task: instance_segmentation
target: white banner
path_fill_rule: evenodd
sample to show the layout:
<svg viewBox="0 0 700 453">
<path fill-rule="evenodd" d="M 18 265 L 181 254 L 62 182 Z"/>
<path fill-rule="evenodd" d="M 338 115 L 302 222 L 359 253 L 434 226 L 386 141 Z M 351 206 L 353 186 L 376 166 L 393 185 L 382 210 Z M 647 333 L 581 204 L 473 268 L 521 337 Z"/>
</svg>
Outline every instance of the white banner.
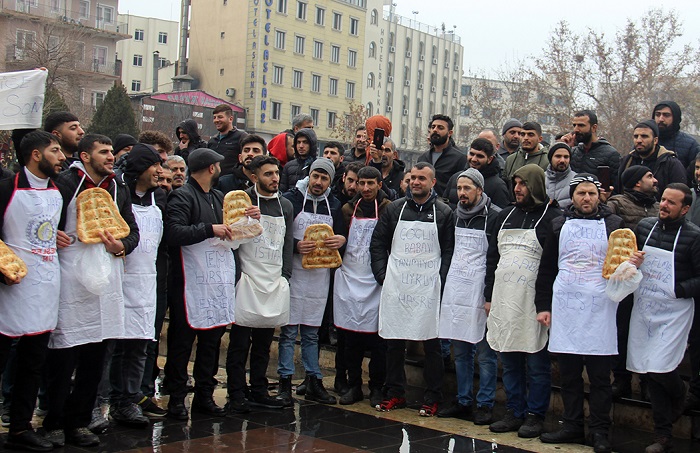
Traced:
<svg viewBox="0 0 700 453">
<path fill-rule="evenodd" d="M 4 73 L 0 73 L 0 130 L 10 130 L 24 128 L 42 128 L 42 114 L 44 102 L 45 84 L 48 74 L 46 70 L 36 69 L 32 70 Z"/>
</svg>

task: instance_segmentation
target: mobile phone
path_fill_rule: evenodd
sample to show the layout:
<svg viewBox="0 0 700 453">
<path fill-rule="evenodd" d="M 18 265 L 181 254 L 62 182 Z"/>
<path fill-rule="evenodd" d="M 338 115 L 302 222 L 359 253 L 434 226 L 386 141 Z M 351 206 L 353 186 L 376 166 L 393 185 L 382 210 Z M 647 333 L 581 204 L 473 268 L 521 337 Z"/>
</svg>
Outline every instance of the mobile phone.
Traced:
<svg viewBox="0 0 700 453">
<path fill-rule="evenodd" d="M 384 129 L 380 128 L 375 128 L 373 138 L 373 143 L 378 150 L 381 150 L 384 140 L 385 136 L 385 132 Z"/>
<path fill-rule="evenodd" d="M 610 166 L 598 166 L 597 169 L 598 174 L 598 178 L 604 191 L 608 192 L 611 185 L 610 172 Z"/>
</svg>

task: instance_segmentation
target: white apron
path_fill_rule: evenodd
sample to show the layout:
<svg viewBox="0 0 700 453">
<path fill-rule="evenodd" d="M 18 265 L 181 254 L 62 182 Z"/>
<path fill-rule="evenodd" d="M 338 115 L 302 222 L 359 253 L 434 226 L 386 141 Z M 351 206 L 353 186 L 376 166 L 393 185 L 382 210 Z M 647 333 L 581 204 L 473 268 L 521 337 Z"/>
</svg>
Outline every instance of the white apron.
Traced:
<svg viewBox="0 0 700 453">
<path fill-rule="evenodd" d="M 487 341 L 494 350 L 500 352 L 519 352 L 534 353 L 543 349 L 547 341 L 547 329 L 536 320 L 535 295 L 535 285 L 538 273 L 542 250 L 536 234 L 536 227 L 545 215 L 549 206 L 547 205 L 542 215 L 532 229 L 500 229 L 498 233 L 498 245 L 500 259 L 495 272 L 490 314 L 487 321 Z M 504 221 L 504 225 L 514 210 L 513 208 Z"/>
<path fill-rule="evenodd" d="M 151 193 L 151 206 L 132 205 L 132 210 L 139 228 L 140 238 L 138 246 L 125 258 L 125 269 L 123 279 L 123 288 L 125 308 L 125 333 L 123 338 L 130 339 L 146 339 L 155 340 L 155 323 L 157 292 L 156 285 L 156 261 L 158 249 L 163 233 L 163 226 L 161 209 L 155 204 L 155 195 Z"/>
<path fill-rule="evenodd" d="M 282 276 L 283 252 L 286 230 L 285 216 L 278 217 L 266 215 L 261 215 L 260 223 L 263 228 L 263 233 L 251 242 L 241 244 L 238 249 L 238 253 L 241 270 L 241 276 L 236 287 L 235 314 L 235 321 L 237 325 L 256 328 L 272 328 L 286 325 L 289 321 L 290 293 L 288 280 Z M 281 212 L 282 206 L 277 197 Z"/>
<path fill-rule="evenodd" d="M 433 223 L 400 220 L 407 203 L 403 204 L 394 233 L 384 283 L 382 287 L 379 311 L 379 335 L 386 339 L 402 339 L 418 341 L 437 338 L 439 321 L 441 281 L 440 275 L 441 255 L 436 218 L 436 210 L 433 204 Z"/>
<path fill-rule="evenodd" d="M 455 247 L 441 302 L 440 316 L 439 337 L 445 339 L 452 339 L 476 344 L 484 338 L 487 319 L 484 307 L 485 299 L 483 295 L 484 291 L 486 270 L 486 255 L 488 244 L 485 225 L 483 230 L 455 227 Z"/>
<path fill-rule="evenodd" d="M 87 290 L 76 277 L 79 262 L 83 256 L 87 247 L 105 247 L 101 244 L 84 244 L 78 240 L 76 227 L 77 219 L 76 198 L 85 179 L 83 176 L 66 210 L 65 232 L 72 240 L 71 245 L 58 250 L 61 270 L 61 281 L 58 322 L 56 328 L 50 336 L 49 348 L 56 349 L 72 347 L 84 344 L 101 342 L 106 339 L 122 338 L 124 334 L 124 323 L 125 315 L 122 282 L 124 270 L 123 259 L 109 255 L 115 260 L 114 271 L 110 279 L 110 288 L 101 296 L 95 295 Z M 117 183 L 114 182 L 114 200 L 117 200 Z"/>
<path fill-rule="evenodd" d="M 302 255 L 297 253 L 293 257 L 293 270 L 290 282 L 290 314 L 289 325 L 296 325 L 301 324 L 316 327 L 321 325 L 329 292 L 331 273 L 330 269 L 303 269 L 302 264 Z M 305 193 L 301 211 L 294 220 L 293 229 L 294 238 L 302 241 L 307 227 L 313 224 L 320 224 L 324 223 L 333 226 L 333 219 L 331 215 L 320 214 L 305 212 L 306 195 Z M 327 198 L 324 199 L 330 214 L 330 205 Z"/>
<path fill-rule="evenodd" d="M 13 337 L 43 333 L 54 329 L 57 325 L 60 284 L 60 268 L 56 247 L 56 234 L 62 207 L 62 196 L 52 181 L 47 189 L 17 189 L 19 174 L 15 178 L 15 190 L 4 214 L 3 238 L 8 247 L 25 262 L 28 270 L 27 275 L 17 285 L 0 285 L 0 334 Z"/>
<path fill-rule="evenodd" d="M 677 232 L 672 252 L 646 245 L 657 225 L 655 224 L 650 232 L 643 248 L 645 255 L 644 261 L 640 268 L 643 278 L 640 286 L 634 294 L 634 303 L 631 315 L 628 345 L 627 370 L 639 373 L 666 373 L 675 370 L 683 359 L 694 314 L 694 298 L 675 298 L 675 271 L 674 254 L 681 228 Z"/>
<path fill-rule="evenodd" d="M 355 214 L 360 201 L 356 204 L 351 221 L 346 248 L 341 267 L 335 272 L 333 302 L 335 325 L 340 328 L 352 331 L 374 333 L 378 332 L 378 315 L 381 287 L 376 281 L 371 270 L 370 255 L 370 247 L 371 237 L 378 220 L 378 207 L 375 199 L 375 218 L 356 218 Z"/>
<path fill-rule="evenodd" d="M 604 220 L 567 219 L 562 228 L 559 241 L 559 271 L 553 286 L 552 308 L 549 347 L 549 352 L 589 355 L 617 355 L 616 309 L 618 305 L 608 298 L 605 293 L 607 282 L 602 276 L 602 269 L 608 246 L 607 234 Z"/>
</svg>

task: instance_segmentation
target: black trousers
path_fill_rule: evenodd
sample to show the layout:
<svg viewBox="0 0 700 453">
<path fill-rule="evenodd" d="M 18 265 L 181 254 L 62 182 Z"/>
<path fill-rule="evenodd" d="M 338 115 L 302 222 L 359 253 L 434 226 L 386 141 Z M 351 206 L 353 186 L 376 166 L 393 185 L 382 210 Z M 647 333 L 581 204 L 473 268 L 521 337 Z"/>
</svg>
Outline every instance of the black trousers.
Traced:
<svg viewBox="0 0 700 453">
<path fill-rule="evenodd" d="M 87 344 L 61 349 L 50 349 L 47 358 L 47 365 L 49 372 L 47 394 L 49 409 L 42 426 L 48 431 L 62 428 L 68 430 L 78 428 L 87 427 L 91 420 L 91 413 L 95 403 L 98 385 L 102 376 L 105 351 L 105 342 Z M 71 378 L 75 370 L 75 377 L 74 384 L 71 388 Z"/>
<path fill-rule="evenodd" d="M 335 360 L 336 379 L 347 379 L 349 374 L 346 354 L 347 352 L 346 344 L 347 340 L 346 335 L 347 331 L 337 328 L 336 330 L 337 334 L 337 338 Z M 319 349 L 319 355 L 320 353 L 320 347 Z"/>
<path fill-rule="evenodd" d="M 31 422 L 42 374 L 43 367 L 48 351 L 49 332 L 38 335 L 24 336 L 19 338 L 16 347 L 15 377 L 12 389 L 12 402 L 10 408 L 10 432 L 15 433 L 32 428 Z M 14 338 L 0 334 L 0 374 L 2 374 L 6 364 Z"/>
<path fill-rule="evenodd" d="M 423 374 L 426 385 L 424 400 L 426 404 L 438 403 L 442 401 L 442 389 L 444 369 L 444 364 L 441 352 L 440 340 L 436 338 L 422 341 L 424 352 L 425 362 Z M 386 381 L 387 397 L 405 397 L 406 376 L 405 371 L 406 340 L 386 340 L 387 344 L 387 362 Z"/>
<path fill-rule="evenodd" d="M 109 377 L 111 390 L 109 394 L 111 404 L 120 407 L 128 406 L 133 403 L 138 403 L 139 395 L 144 372 L 144 367 L 146 360 L 146 350 L 148 346 L 152 341 L 144 339 L 119 339 L 115 340 L 115 346 L 110 367 Z"/>
<path fill-rule="evenodd" d="M 646 373 L 648 386 L 652 407 L 652 412 L 654 423 L 654 431 L 658 436 L 668 437 L 672 437 L 673 413 L 673 403 L 680 404 L 680 400 L 684 395 L 684 383 L 677 370 L 667 373 Z"/>
<path fill-rule="evenodd" d="M 167 255 L 162 258 L 159 252 L 156 263 L 157 273 L 157 298 L 155 324 L 155 340 L 148 343 L 146 354 L 146 361 L 144 367 L 144 372 L 140 390 L 142 395 L 152 397 L 155 393 L 155 382 L 160 372 L 157 362 L 159 353 L 160 337 L 165 317 L 168 307 L 167 298 L 168 276 L 168 270 Z"/>
<path fill-rule="evenodd" d="M 233 400 L 241 400 L 245 397 L 246 381 L 246 363 L 250 353 L 250 379 L 251 393 L 256 396 L 268 396 L 267 390 L 268 382 L 266 374 L 270 358 L 270 348 L 274 333 L 274 328 L 256 328 L 244 327 L 232 324 L 229 334 L 229 343 L 226 360 L 227 381 L 228 395 Z"/>
<path fill-rule="evenodd" d="M 698 313 L 700 306 L 696 304 L 693 322 L 688 341 L 689 345 L 688 351 L 691 368 L 691 378 L 689 382 L 690 386 L 689 391 L 696 396 L 700 398 L 700 313 Z"/>
<path fill-rule="evenodd" d="M 589 429 L 590 433 L 608 433 L 611 423 L 610 413 L 612 405 L 612 388 L 610 378 L 611 366 L 614 356 L 604 356 L 568 354 L 557 354 L 560 372 L 561 386 L 561 393 L 564 405 L 563 419 L 565 427 L 574 431 L 584 431 L 584 382 L 582 376 L 584 365 L 589 378 L 590 386 L 589 408 L 590 412 Z"/>
<path fill-rule="evenodd" d="M 618 346 L 618 354 L 615 358 L 613 366 L 613 371 L 616 381 L 625 381 L 630 382 L 632 377 L 632 373 L 626 369 L 627 349 L 628 345 L 629 329 L 631 314 L 633 306 L 633 296 L 631 295 L 622 300 L 619 304 L 616 317 Z"/>
<path fill-rule="evenodd" d="M 184 302 L 181 300 L 170 305 L 170 314 L 167 343 L 168 350 L 166 363 L 164 369 L 169 393 L 172 401 L 185 398 L 187 391 L 186 386 L 188 378 L 187 367 L 195 339 L 197 339 L 197 346 L 193 372 L 196 396 L 204 398 L 210 398 L 218 382 L 215 377 L 218 364 L 220 341 L 225 331 L 225 326 L 204 330 L 191 328 L 187 322 Z"/>
<path fill-rule="evenodd" d="M 382 390 L 386 381 L 387 363 L 387 345 L 386 340 L 382 339 L 377 333 L 365 333 L 339 329 L 338 334 L 342 332 L 345 339 L 345 347 L 344 352 L 348 377 L 348 385 L 352 388 L 362 386 L 362 362 L 365 352 L 369 350 L 371 354 L 369 365 L 369 381 L 368 385 L 371 390 Z"/>
</svg>

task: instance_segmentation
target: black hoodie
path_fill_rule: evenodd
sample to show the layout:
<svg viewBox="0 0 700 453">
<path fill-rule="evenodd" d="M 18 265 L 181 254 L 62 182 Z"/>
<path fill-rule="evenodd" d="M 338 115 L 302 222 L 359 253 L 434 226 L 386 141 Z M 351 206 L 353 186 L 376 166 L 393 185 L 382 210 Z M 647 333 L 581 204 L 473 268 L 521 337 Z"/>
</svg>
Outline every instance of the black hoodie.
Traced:
<svg viewBox="0 0 700 453">
<path fill-rule="evenodd" d="M 184 159 L 187 165 L 189 153 L 198 148 L 207 148 L 207 143 L 201 139 L 198 130 L 198 126 L 195 120 L 191 119 L 187 119 L 179 124 L 176 128 L 175 134 L 179 140 L 180 131 L 182 131 L 188 135 L 189 141 L 187 148 L 183 149 L 179 149 L 179 141 L 175 148 L 174 154 L 180 156 Z"/>
<path fill-rule="evenodd" d="M 317 137 L 313 129 L 307 128 L 301 128 L 295 135 L 294 139 L 295 159 L 290 161 L 285 165 L 281 174 L 279 187 L 281 192 L 286 192 L 293 189 L 298 181 L 308 176 L 310 166 L 316 158 L 318 153 Z M 297 144 L 297 140 L 299 136 L 307 137 L 310 147 L 307 157 L 303 158 L 296 152 Z"/>
<path fill-rule="evenodd" d="M 688 167 L 689 165 L 693 164 L 696 156 L 700 150 L 698 143 L 693 137 L 686 133 L 680 131 L 680 124 L 682 119 L 681 110 L 677 103 L 673 101 L 663 101 L 654 107 L 652 115 L 653 120 L 656 111 L 664 107 L 669 107 L 673 115 L 673 122 L 671 126 L 663 129 L 659 128 L 659 145 L 664 147 L 670 151 L 674 151 L 684 167 Z"/>
</svg>

